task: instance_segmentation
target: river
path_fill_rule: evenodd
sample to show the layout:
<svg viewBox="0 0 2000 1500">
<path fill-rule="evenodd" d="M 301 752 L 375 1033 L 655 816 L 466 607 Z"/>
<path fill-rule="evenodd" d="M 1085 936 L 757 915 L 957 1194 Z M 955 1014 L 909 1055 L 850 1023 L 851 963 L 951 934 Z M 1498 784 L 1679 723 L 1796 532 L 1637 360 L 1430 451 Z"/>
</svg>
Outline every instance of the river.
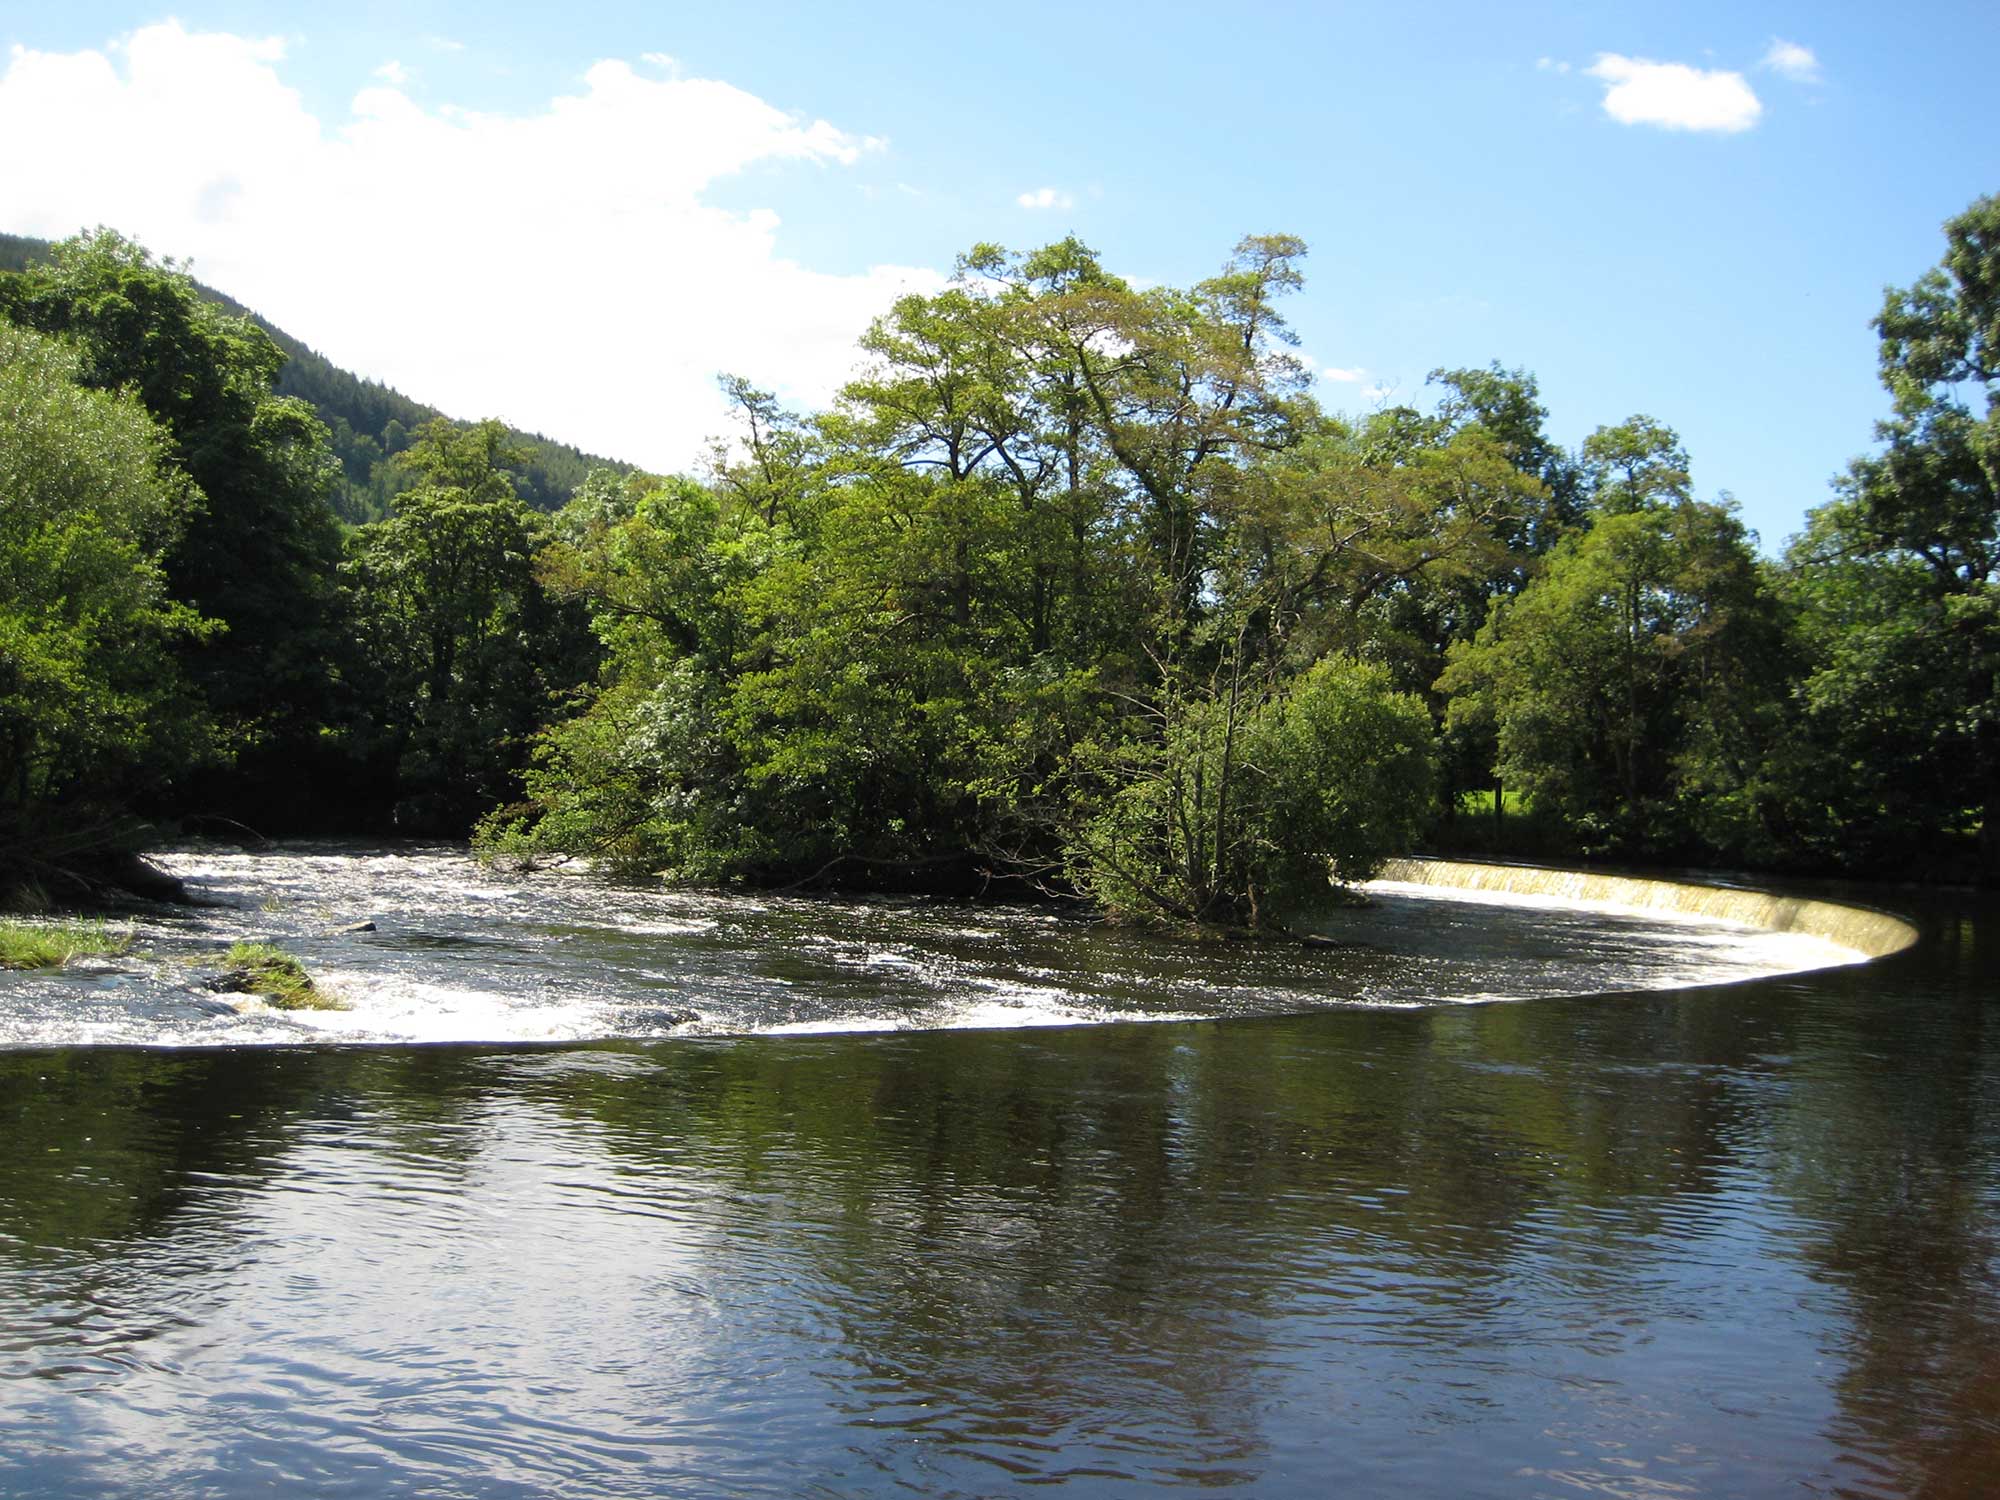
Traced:
<svg viewBox="0 0 2000 1500">
<path fill-rule="evenodd" d="M 1336 949 L 1177 945 L 1030 910 L 950 903 L 691 897 L 564 876 L 485 876 L 450 849 L 177 853 L 175 867 L 225 907 L 140 921 L 142 957 L 99 972 L 0 983 L 0 1495 L 398 1496 L 1295 1495 L 1988 1495 L 2000 1455 L 2000 1049 L 1992 1026 L 2000 919 L 1989 897 L 1871 891 L 1925 929 L 1916 948 L 1866 964 L 1820 939 L 1758 934 L 1721 922 L 1393 888 L 1327 926 Z M 221 1000 L 192 980 L 236 937 L 272 938 L 302 953 L 350 1008 L 289 1015 Z"/>
</svg>

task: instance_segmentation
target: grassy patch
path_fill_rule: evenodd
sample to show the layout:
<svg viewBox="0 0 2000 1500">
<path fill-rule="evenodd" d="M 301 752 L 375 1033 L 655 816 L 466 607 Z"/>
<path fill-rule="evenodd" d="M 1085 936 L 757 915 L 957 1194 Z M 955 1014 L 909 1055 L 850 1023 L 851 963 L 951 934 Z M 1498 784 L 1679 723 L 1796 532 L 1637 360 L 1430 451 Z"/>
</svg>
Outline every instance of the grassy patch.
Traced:
<svg viewBox="0 0 2000 1500">
<path fill-rule="evenodd" d="M 1490 788 L 1466 791 L 1460 795 L 1459 806 L 1461 815 L 1474 818 L 1482 817 L 1490 819 L 1494 816 L 1495 790 Z M 1526 793 L 1509 789 L 1503 792 L 1502 812 L 1505 818 L 1524 817 L 1533 813 L 1533 805 Z"/>
<path fill-rule="evenodd" d="M 218 988 L 256 994 L 274 1008 L 288 1010 L 314 1009 L 327 1010 L 346 1008 L 338 998 L 318 987 L 296 957 L 266 943 L 237 943 L 225 954 L 226 971 Z"/>
<path fill-rule="evenodd" d="M 0 969 L 53 969 L 77 957 L 121 955 L 131 949 L 131 933 L 97 922 L 32 923 L 0 921 Z"/>
<path fill-rule="evenodd" d="M 1576 837 L 1547 807 L 1537 806 L 1529 796 L 1512 789 L 1505 790 L 1497 816 L 1493 788 L 1465 791 L 1457 804 L 1455 816 L 1439 824 L 1426 842 L 1428 852 L 1462 857 L 1537 860 L 1560 860 L 1576 854 Z"/>
</svg>

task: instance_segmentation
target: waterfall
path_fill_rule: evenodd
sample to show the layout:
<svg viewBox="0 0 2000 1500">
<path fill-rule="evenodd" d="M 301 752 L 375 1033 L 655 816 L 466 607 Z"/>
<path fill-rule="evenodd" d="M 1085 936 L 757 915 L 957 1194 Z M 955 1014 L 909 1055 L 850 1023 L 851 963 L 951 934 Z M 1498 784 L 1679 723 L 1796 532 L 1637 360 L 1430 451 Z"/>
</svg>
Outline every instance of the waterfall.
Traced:
<svg viewBox="0 0 2000 1500">
<path fill-rule="evenodd" d="M 1828 901 L 1670 880 L 1610 875 L 1573 870 L 1411 857 L 1392 860 L 1379 873 L 1380 880 L 1435 887 L 1549 897 L 1568 901 L 1604 903 L 1641 910 L 1670 911 L 1735 922 L 1767 931 L 1807 934 L 1877 957 L 1901 951 L 1918 941 L 1919 931 L 1907 921 L 1885 912 Z"/>
</svg>

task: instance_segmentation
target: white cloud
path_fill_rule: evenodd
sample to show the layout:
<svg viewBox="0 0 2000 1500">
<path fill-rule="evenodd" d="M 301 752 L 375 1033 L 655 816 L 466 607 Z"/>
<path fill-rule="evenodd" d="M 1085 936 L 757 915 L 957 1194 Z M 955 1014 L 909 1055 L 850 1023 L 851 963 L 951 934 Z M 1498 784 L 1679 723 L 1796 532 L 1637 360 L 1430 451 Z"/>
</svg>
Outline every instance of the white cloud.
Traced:
<svg viewBox="0 0 2000 1500">
<path fill-rule="evenodd" d="M 37 140 L 36 151 L 0 153 L 0 195 L 10 232 L 60 236 L 103 222 L 136 236 L 158 253 L 193 259 L 194 271 L 348 367 L 468 419 L 489 415 L 659 469 L 687 467 L 725 420 L 714 374 L 737 371 L 803 405 L 823 404 L 855 365 L 854 338 L 899 293 L 943 284 L 935 269 L 884 266 L 845 276 L 815 271 L 780 252 L 774 211 L 727 212 L 704 201 L 712 185 L 755 164 L 850 164 L 877 144 L 824 122 L 802 120 L 718 80 L 642 77 L 623 61 L 598 62 L 579 91 L 519 117 L 417 105 L 390 79 L 360 89 L 345 120 L 320 122 L 279 75 L 282 46 L 164 23 L 135 32 L 115 53 L 14 50 L 0 79 L 0 140 Z M 172 139 L 172 152 L 134 153 L 131 141 Z"/>
<path fill-rule="evenodd" d="M 1753 127 L 1762 113 L 1762 105 L 1741 74 L 1722 70 L 1706 71 L 1680 64 L 1667 64 L 1608 53 L 1600 54 L 1587 72 L 1607 85 L 1602 107 L 1619 123 L 1653 125 L 1668 129 L 1736 133 Z"/>
<path fill-rule="evenodd" d="M 1033 210 L 1067 210 L 1074 207 L 1074 199 L 1072 195 L 1052 187 L 1045 186 L 1017 194 L 1016 202 L 1020 207 Z"/>
<path fill-rule="evenodd" d="M 1818 60 L 1812 50 L 1802 45 L 1774 37 L 1760 65 L 1794 81 L 1804 83 L 1819 83 L 1821 79 Z"/>
<path fill-rule="evenodd" d="M 399 61 L 392 59 L 376 69 L 373 76 L 384 80 L 396 87 L 406 86 L 411 80 L 411 75 L 408 69 Z"/>
<path fill-rule="evenodd" d="M 1551 71 L 1564 76 L 1572 71 L 1572 66 L 1569 62 L 1556 60 L 1545 56 L 1537 59 L 1536 68 L 1541 71 Z"/>
<path fill-rule="evenodd" d="M 1329 382 L 1347 384 L 1360 383 L 1365 377 L 1367 371 L 1358 367 L 1351 369 L 1324 365 L 1309 352 L 1300 351 L 1294 356 L 1302 368 L 1310 375 Z"/>
</svg>

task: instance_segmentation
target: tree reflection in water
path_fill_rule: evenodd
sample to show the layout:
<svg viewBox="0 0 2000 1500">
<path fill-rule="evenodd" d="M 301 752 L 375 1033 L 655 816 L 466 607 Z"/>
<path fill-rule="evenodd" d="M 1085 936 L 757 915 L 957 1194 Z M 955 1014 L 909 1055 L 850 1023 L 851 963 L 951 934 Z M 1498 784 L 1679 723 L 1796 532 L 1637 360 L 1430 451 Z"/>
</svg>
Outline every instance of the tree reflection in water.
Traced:
<svg viewBox="0 0 2000 1500">
<path fill-rule="evenodd" d="M 1179 1487 L 1316 1495 L 1341 1482 L 1408 1493 L 1658 1492 L 1972 1495 L 2000 1465 L 1994 1260 L 2000 1165 L 1992 907 L 1967 900 L 1939 913 L 1939 942 L 1883 964 L 1703 991 L 1224 1022 L 507 1049 L 18 1052 L 0 1056 L 1 1489 L 56 1495 L 303 1490 L 444 1494 L 994 1493 L 1031 1479 L 1107 1495 Z"/>
</svg>

